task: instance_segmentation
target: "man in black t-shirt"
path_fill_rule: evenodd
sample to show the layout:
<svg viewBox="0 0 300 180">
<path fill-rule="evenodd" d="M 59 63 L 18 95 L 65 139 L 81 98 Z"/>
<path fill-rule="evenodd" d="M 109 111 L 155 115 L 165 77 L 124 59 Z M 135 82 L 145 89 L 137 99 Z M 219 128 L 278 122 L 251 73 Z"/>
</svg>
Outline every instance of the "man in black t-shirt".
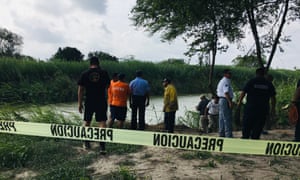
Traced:
<svg viewBox="0 0 300 180">
<path fill-rule="evenodd" d="M 267 115 L 268 115 L 270 108 L 269 100 L 271 99 L 271 113 L 275 115 L 275 101 L 276 101 L 275 97 L 276 93 L 273 84 L 264 77 L 265 72 L 265 68 L 258 68 L 256 71 L 256 77 L 248 81 L 242 91 L 238 104 L 238 108 L 240 108 L 243 98 L 247 93 L 246 103 L 244 111 L 243 121 L 242 138 L 249 139 L 247 138 L 255 139 L 259 139 L 265 123 Z"/>
<path fill-rule="evenodd" d="M 107 71 L 101 69 L 99 65 L 99 61 L 97 57 L 92 57 L 90 60 L 90 68 L 82 73 L 78 82 L 78 109 L 81 114 L 84 108 L 84 126 L 90 126 L 94 113 L 95 115 L 95 119 L 99 124 L 99 128 L 106 128 L 107 112 L 107 101 L 106 92 L 109 85 L 110 81 Z M 105 143 L 100 141 L 100 151 L 105 154 Z M 84 144 L 85 148 L 90 148 L 90 144 L 87 140 Z M 84 106 L 83 105 L 83 97 L 85 93 Z"/>
</svg>

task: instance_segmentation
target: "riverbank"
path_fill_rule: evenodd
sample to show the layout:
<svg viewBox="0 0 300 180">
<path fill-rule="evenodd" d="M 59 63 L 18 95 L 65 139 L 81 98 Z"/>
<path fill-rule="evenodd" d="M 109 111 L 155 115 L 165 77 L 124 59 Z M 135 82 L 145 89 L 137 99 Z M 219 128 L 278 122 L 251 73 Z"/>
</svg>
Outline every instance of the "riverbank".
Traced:
<svg viewBox="0 0 300 180">
<path fill-rule="evenodd" d="M 298 179 L 300 176 L 299 167 L 300 169 L 299 159 L 294 157 L 283 157 L 261 156 L 238 154 L 231 154 L 211 153 L 190 151 L 166 148 L 144 147 L 141 151 L 123 156 L 114 155 L 112 156 L 109 155 L 98 158 L 94 163 L 89 166 L 94 172 L 92 176 L 96 179 L 101 179 L 103 174 L 107 174 L 116 168 L 120 168 L 120 164 L 124 164 L 138 179 L 162 179 L 166 180 L 177 179 L 201 179 L 205 180 L 212 179 L 281 179 Z M 262 135 L 262 139 L 289 141 L 293 138 L 293 129 L 286 129 L 284 130 L 272 130 L 266 135 Z M 241 136 L 241 131 L 235 131 L 233 135 L 237 138 Z M 197 131 L 191 132 L 190 129 L 186 133 L 193 133 L 197 134 Z M 212 133 L 208 136 L 217 136 L 217 133 Z M 176 129 L 185 132 L 181 127 Z"/>
</svg>

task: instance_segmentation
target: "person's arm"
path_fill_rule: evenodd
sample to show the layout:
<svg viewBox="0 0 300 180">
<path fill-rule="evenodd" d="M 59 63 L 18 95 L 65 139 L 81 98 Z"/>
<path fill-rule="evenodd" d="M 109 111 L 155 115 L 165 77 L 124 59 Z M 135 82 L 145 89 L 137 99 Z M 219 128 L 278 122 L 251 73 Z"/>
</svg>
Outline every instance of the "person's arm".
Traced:
<svg viewBox="0 0 300 180">
<path fill-rule="evenodd" d="M 237 108 L 240 108 L 244 97 L 245 97 L 246 93 L 243 91 L 242 91 L 239 98 L 238 105 L 237 103 Z"/>
<path fill-rule="evenodd" d="M 170 99 L 169 90 L 168 88 L 165 88 L 164 97 L 164 101 L 163 112 L 166 112 L 167 108 L 169 108 Z"/>
<path fill-rule="evenodd" d="M 207 117 L 208 116 L 208 112 L 209 110 L 208 106 L 205 107 L 204 116 Z"/>
<path fill-rule="evenodd" d="M 130 94 L 129 97 L 129 107 L 132 108 L 133 106 L 132 98 L 132 94 Z"/>
<path fill-rule="evenodd" d="M 225 95 L 225 97 L 227 100 L 230 108 L 233 108 L 233 104 L 229 94 L 227 91 L 224 95 Z"/>
<path fill-rule="evenodd" d="M 107 90 L 108 100 L 108 104 L 111 105 L 112 103 L 112 87 L 111 89 L 112 84 L 110 84 Z"/>
<path fill-rule="evenodd" d="M 84 87 L 79 85 L 78 88 L 78 109 L 81 114 L 83 111 L 83 99 Z"/>
<path fill-rule="evenodd" d="M 274 117 L 276 112 L 275 108 L 276 102 L 276 98 L 277 97 L 273 96 L 270 98 L 271 104 L 271 111 L 270 112 L 272 117 Z"/>
<path fill-rule="evenodd" d="M 144 95 L 146 96 L 146 100 L 145 105 L 148 106 L 149 106 L 150 99 L 149 92 L 148 92 Z"/>
</svg>

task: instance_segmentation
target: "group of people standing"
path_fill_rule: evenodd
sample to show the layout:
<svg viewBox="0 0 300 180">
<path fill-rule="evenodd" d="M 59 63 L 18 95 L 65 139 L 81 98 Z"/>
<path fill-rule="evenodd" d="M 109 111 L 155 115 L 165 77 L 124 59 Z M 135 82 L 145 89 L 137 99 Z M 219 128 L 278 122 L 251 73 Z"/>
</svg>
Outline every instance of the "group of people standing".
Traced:
<svg viewBox="0 0 300 180">
<path fill-rule="evenodd" d="M 96 122 L 98 122 L 100 128 L 113 127 L 114 121 L 117 120 L 117 128 L 123 128 L 127 113 L 127 103 L 128 99 L 131 110 L 131 120 L 130 129 L 135 130 L 145 130 L 145 109 L 149 104 L 150 98 L 149 100 L 150 87 L 148 81 L 142 78 L 143 72 L 140 70 L 136 71 L 136 77 L 129 84 L 125 80 L 126 75 L 122 73 L 114 73 L 111 80 L 110 80 L 108 72 L 100 67 L 99 59 L 96 57 L 90 57 L 90 67 L 82 73 L 77 83 L 78 85 L 78 108 L 79 112 L 84 114 L 83 121 L 84 119 L 84 126 L 91 126 L 91 122 L 94 115 Z M 172 84 L 170 78 L 166 78 L 162 80 L 163 87 L 165 88 L 163 106 L 165 130 L 170 133 L 174 133 L 175 114 L 178 109 L 178 104 L 176 88 Z M 100 152 L 105 154 L 105 143 L 100 141 Z M 88 149 L 91 147 L 89 141 L 84 141 L 84 148 Z M 108 119 L 107 115 L 108 105 L 110 111 Z"/>
<path fill-rule="evenodd" d="M 123 129 L 127 111 L 127 102 L 129 99 L 129 104 L 132 112 L 130 128 L 133 130 L 145 130 L 145 109 L 149 104 L 149 100 L 150 87 L 148 81 L 142 78 L 144 72 L 137 70 L 135 79 L 127 83 L 125 80 L 126 75 L 122 73 L 114 73 L 111 81 L 107 71 L 101 68 L 97 57 L 90 58 L 90 67 L 82 73 L 78 82 L 78 109 L 80 113 L 84 113 L 84 126 L 90 126 L 94 113 L 96 122 L 98 122 L 100 128 L 113 127 L 114 121 L 118 120 L 117 127 Z M 267 119 L 271 116 L 275 115 L 276 92 L 271 80 L 266 76 L 266 72 L 264 68 L 258 68 L 256 71 L 256 76 L 248 81 L 243 88 L 237 103 L 237 110 L 241 108 L 244 97 L 246 97 L 246 102 L 244 109 L 242 124 L 242 138 L 247 139 L 259 139 Z M 201 100 L 196 108 L 200 113 L 200 124 L 203 132 L 207 133 L 218 130 L 219 136 L 233 138 L 232 127 L 233 119 L 232 114 L 232 110 L 234 106 L 233 97 L 234 95 L 231 83 L 232 72 L 228 69 L 224 69 L 222 78 L 217 85 L 216 95 L 209 101 L 205 96 L 200 96 Z M 175 117 L 178 106 L 177 92 L 175 87 L 169 78 L 165 78 L 161 81 L 164 88 L 163 113 L 164 111 L 164 127 L 166 132 L 170 133 L 174 133 Z M 293 99 L 293 103 L 297 103 L 300 111 L 300 81 Z M 295 140 L 300 142 L 300 123 L 296 124 Z M 100 141 L 100 152 L 105 153 L 105 143 Z M 90 144 L 87 140 L 84 144 L 85 148 L 90 148 Z M 108 104 L 110 108 L 109 118 L 107 118 L 107 114 Z"/>
<path fill-rule="evenodd" d="M 208 100 L 206 96 L 205 95 L 201 95 L 200 98 L 200 100 L 197 106 L 196 105 L 196 110 L 199 111 L 200 118 L 199 125 L 201 134 L 202 133 L 209 133 L 217 131 L 218 126 L 219 108 L 219 97 L 215 95 L 213 95 L 211 100 Z"/>
<path fill-rule="evenodd" d="M 271 80 L 267 78 L 265 68 L 258 68 L 256 71 L 256 77 L 249 80 L 243 88 L 237 103 L 237 110 L 241 109 L 242 101 L 246 95 L 246 103 L 244 109 L 242 124 L 242 138 L 247 139 L 259 139 L 268 118 L 275 115 L 276 92 Z M 205 97 L 201 97 L 201 101 L 197 107 L 200 112 L 200 119 L 201 131 L 206 132 L 211 132 L 218 124 L 218 132 L 220 137 L 226 137 L 231 138 L 233 137 L 232 128 L 233 118 L 232 114 L 232 110 L 234 106 L 233 99 L 234 95 L 231 83 L 232 72 L 228 69 L 223 70 L 223 77 L 218 83 L 216 92 L 217 96 L 213 97 L 213 102 L 216 102 L 214 113 L 208 111 L 208 109 L 214 109 Z M 216 118 L 214 119 L 211 117 L 207 119 L 207 115 L 218 115 L 218 123 L 216 123 Z M 208 120 L 208 123 L 204 123 Z"/>
</svg>

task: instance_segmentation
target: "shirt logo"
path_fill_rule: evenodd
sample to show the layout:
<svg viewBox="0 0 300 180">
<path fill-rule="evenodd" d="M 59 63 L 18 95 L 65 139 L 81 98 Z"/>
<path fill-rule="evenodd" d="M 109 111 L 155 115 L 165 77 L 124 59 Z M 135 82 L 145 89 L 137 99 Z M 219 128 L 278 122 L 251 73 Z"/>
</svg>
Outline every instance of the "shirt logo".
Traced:
<svg viewBox="0 0 300 180">
<path fill-rule="evenodd" d="M 97 72 L 92 72 L 89 76 L 89 80 L 92 82 L 98 82 L 100 78 L 100 74 Z"/>
</svg>

